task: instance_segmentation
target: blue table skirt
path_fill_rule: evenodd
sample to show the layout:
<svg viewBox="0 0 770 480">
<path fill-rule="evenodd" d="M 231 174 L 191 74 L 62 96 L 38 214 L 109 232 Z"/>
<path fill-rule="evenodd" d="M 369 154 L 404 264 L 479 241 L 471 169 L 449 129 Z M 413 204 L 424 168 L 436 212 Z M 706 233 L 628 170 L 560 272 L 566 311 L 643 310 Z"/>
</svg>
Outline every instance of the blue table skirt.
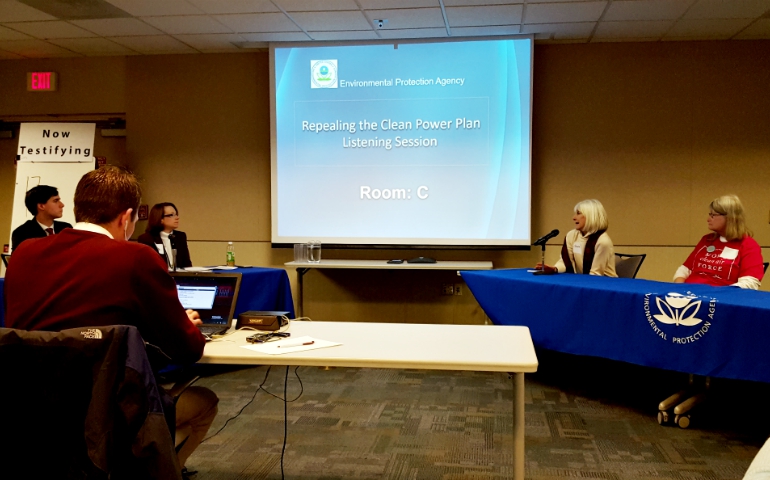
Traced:
<svg viewBox="0 0 770 480">
<path fill-rule="evenodd" d="M 285 270 L 269 268 L 240 268 L 235 270 L 227 271 L 227 273 L 242 273 L 242 281 L 239 296 L 236 306 L 236 314 L 251 310 L 266 311 L 286 311 L 290 312 L 289 318 L 295 318 L 294 308 L 289 279 Z M 4 291 L 4 278 L 0 278 L 0 327 L 4 327 L 4 305 L 3 301 Z"/>
<path fill-rule="evenodd" d="M 461 273 L 478 302 L 495 324 L 529 326 L 535 346 L 573 354 L 602 357 L 652 367 L 710 376 L 770 382 L 770 292 L 744 290 L 734 287 L 718 287 L 570 274 L 535 276 L 523 269 L 466 272 Z"/>
<path fill-rule="evenodd" d="M 242 273 L 242 278 L 239 295 L 236 305 L 235 315 L 249 310 L 264 311 L 286 311 L 290 312 L 289 318 L 295 318 L 294 306 L 289 279 L 285 270 L 281 269 L 251 267 L 225 271 L 214 271 L 224 273 Z"/>
<path fill-rule="evenodd" d="M 4 327 L 5 326 L 4 319 L 5 310 L 4 295 L 4 278 L 0 278 L 0 327 Z"/>
</svg>

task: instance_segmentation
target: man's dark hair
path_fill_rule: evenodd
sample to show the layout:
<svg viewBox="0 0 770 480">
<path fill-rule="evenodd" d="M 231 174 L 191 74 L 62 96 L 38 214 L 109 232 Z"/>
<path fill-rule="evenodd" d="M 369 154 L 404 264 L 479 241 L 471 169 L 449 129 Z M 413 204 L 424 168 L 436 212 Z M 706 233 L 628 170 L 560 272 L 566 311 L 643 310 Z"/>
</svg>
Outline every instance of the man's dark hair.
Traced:
<svg viewBox="0 0 770 480">
<path fill-rule="evenodd" d="M 105 166 L 85 174 L 80 180 L 76 188 L 74 199 L 74 212 L 76 221 L 103 225 L 111 222 L 128 209 L 132 208 L 135 216 L 141 200 L 141 188 L 135 175 L 126 168 L 114 166 Z"/>
<path fill-rule="evenodd" d="M 156 204 L 150 209 L 147 226 L 145 232 L 153 235 L 158 233 L 164 229 L 163 225 L 161 223 L 164 217 L 165 206 L 171 206 L 178 215 L 178 208 L 172 203 L 168 202 Z"/>
<path fill-rule="evenodd" d="M 59 195 L 57 188 L 46 185 L 38 185 L 27 191 L 25 197 L 25 205 L 29 212 L 34 216 L 36 216 L 38 212 L 37 208 L 38 204 L 46 204 L 51 198 Z"/>
</svg>

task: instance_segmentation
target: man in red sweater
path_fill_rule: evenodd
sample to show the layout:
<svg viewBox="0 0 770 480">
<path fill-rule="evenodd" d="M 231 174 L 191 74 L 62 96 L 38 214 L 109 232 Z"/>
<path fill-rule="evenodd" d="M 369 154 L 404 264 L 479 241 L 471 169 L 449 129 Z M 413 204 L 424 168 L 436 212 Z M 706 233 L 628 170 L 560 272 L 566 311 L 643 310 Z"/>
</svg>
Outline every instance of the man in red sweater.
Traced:
<svg viewBox="0 0 770 480">
<path fill-rule="evenodd" d="M 201 323 L 196 311 L 184 309 L 178 300 L 175 283 L 157 253 L 145 245 L 127 241 L 134 231 L 141 194 L 139 183 L 133 174 L 119 167 L 107 166 L 85 174 L 77 185 L 74 200 L 75 226 L 56 235 L 28 240 L 13 255 L 5 278 L 6 326 L 10 328 L 53 331 L 84 326 L 135 325 L 145 341 L 159 347 L 176 364 L 194 363 L 202 356 L 205 340 L 195 325 Z M 214 393 L 204 387 L 189 387 L 179 397 L 176 408 L 177 437 L 188 436 L 178 455 L 181 467 L 202 440 L 216 415 L 218 399 Z"/>
</svg>

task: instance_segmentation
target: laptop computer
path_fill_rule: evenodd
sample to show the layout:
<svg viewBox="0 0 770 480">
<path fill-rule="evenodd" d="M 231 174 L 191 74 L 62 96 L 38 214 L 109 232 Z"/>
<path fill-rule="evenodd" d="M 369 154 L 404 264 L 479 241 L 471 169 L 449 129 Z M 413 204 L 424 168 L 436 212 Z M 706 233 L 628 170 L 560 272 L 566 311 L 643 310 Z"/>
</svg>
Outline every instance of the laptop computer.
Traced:
<svg viewBox="0 0 770 480">
<path fill-rule="evenodd" d="M 191 309 L 198 312 L 203 323 L 197 327 L 206 336 L 222 334 L 230 328 L 233 319 L 242 277 L 241 273 L 181 272 L 170 273 L 175 281 L 180 302 L 185 309 Z"/>
</svg>

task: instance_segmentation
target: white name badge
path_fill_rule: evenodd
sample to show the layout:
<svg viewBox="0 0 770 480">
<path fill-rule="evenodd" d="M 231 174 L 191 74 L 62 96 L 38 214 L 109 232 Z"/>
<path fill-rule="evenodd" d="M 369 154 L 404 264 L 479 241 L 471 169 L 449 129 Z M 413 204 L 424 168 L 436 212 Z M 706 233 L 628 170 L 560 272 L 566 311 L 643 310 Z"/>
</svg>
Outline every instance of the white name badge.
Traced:
<svg viewBox="0 0 770 480">
<path fill-rule="evenodd" d="M 739 251 L 735 249 L 728 247 L 724 247 L 723 251 L 721 252 L 720 257 L 725 259 L 734 260 L 737 258 Z"/>
<path fill-rule="evenodd" d="M 583 250 L 583 244 L 579 244 L 575 243 L 577 244 L 573 244 L 573 254 L 582 254 Z"/>
<path fill-rule="evenodd" d="M 164 254 L 164 249 L 163 244 L 155 244 L 157 249 L 160 254 Z"/>
</svg>

